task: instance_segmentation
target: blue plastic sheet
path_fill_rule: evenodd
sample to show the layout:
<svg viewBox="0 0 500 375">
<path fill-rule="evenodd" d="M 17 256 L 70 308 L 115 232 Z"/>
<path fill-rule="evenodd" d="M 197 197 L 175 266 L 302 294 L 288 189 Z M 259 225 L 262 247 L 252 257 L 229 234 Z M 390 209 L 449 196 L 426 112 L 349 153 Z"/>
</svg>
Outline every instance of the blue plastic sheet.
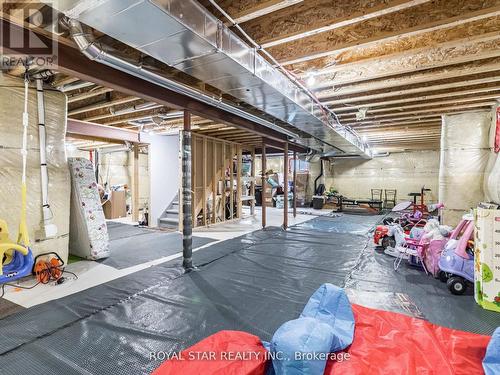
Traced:
<svg viewBox="0 0 500 375">
<path fill-rule="evenodd" d="M 483 367 L 486 375 L 496 375 L 500 374 L 500 326 L 495 331 L 488 345 L 485 357 L 483 361 Z"/>
<path fill-rule="evenodd" d="M 350 303 L 344 290 L 331 284 L 324 284 L 311 296 L 300 317 L 309 317 L 317 319 L 331 326 L 336 338 L 332 341 L 330 352 L 334 352 L 345 349 L 352 343 L 354 334 L 354 317 Z"/>
<path fill-rule="evenodd" d="M 284 323 L 275 333 L 270 344 L 270 351 L 275 354 L 273 361 L 273 367 L 276 375 L 323 374 L 330 353 L 345 349 L 352 343 L 354 334 L 354 317 L 350 303 L 344 290 L 331 284 L 323 284 L 310 298 L 299 318 Z"/>
</svg>

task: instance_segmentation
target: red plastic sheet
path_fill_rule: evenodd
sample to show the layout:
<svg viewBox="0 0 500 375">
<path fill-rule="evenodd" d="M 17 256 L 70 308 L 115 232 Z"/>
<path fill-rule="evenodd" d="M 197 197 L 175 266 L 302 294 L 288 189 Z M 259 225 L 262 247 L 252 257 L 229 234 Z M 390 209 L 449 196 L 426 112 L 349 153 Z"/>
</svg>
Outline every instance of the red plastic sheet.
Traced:
<svg viewBox="0 0 500 375">
<path fill-rule="evenodd" d="M 159 375 L 200 374 L 209 375 L 214 374 L 237 375 L 243 374 L 248 375 L 264 375 L 266 371 L 266 367 L 269 361 L 266 350 L 258 337 L 245 332 L 235 331 L 221 331 L 206 338 L 189 348 L 181 352 L 177 358 L 166 361 L 157 369 L 153 373 L 153 375 Z"/>
<path fill-rule="evenodd" d="M 350 348 L 345 351 L 350 354 L 350 358 L 341 362 L 329 362 L 325 371 L 327 375 L 339 374 L 402 375 L 435 375 L 483 374 L 482 363 L 490 337 L 441 327 L 420 319 L 412 318 L 402 314 L 371 309 L 357 305 L 352 305 L 356 322 L 354 340 Z"/>
<path fill-rule="evenodd" d="M 340 374 L 353 375 L 456 375 L 465 374 L 470 375 L 483 374 L 482 363 L 490 337 L 441 327 L 420 319 L 412 318 L 402 314 L 372 309 L 356 305 L 352 305 L 355 316 L 356 326 L 353 344 L 339 358 L 343 358 L 343 362 L 329 361 L 325 371 L 326 375 Z M 234 331 L 221 331 L 203 340 L 182 352 L 182 360 L 175 359 L 164 362 L 152 375 L 202 374 L 207 375 L 215 374 L 222 375 L 264 375 L 268 358 L 259 338 L 244 332 Z M 195 356 L 205 353 L 216 353 L 216 360 L 205 359 L 189 360 L 189 353 Z M 251 356 L 244 359 L 228 359 L 227 353 Z M 221 358 L 223 352 L 226 358 Z"/>
</svg>

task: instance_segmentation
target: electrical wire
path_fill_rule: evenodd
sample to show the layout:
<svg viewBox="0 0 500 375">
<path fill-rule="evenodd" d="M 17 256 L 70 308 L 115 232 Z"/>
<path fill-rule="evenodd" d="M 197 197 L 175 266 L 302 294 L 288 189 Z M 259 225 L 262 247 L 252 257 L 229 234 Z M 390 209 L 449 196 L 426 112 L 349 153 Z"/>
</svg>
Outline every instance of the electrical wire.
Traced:
<svg viewBox="0 0 500 375">
<path fill-rule="evenodd" d="M 39 285 L 41 284 L 46 285 L 50 282 L 50 277 L 47 282 L 37 281 L 34 285 L 28 286 L 24 286 L 8 283 L 3 283 L 1 287 L 0 298 L 3 298 L 5 294 L 5 287 L 8 286 L 15 288 L 21 288 L 19 289 L 29 290 L 33 289 Z M 62 278 L 62 276 L 66 273 L 70 274 L 75 277 L 74 278 L 73 280 L 78 280 L 78 277 L 76 273 L 62 269 L 61 277 L 59 277 L 56 281 Z M 51 269 L 49 268 L 46 270 L 50 273 L 51 273 Z"/>
</svg>

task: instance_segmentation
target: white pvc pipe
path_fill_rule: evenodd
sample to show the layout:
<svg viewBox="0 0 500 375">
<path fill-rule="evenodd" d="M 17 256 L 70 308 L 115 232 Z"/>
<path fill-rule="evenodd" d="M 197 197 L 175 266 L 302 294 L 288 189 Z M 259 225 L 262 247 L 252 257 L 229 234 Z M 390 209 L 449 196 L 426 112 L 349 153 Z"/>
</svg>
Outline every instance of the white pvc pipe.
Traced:
<svg viewBox="0 0 500 375">
<path fill-rule="evenodd" d="M 40 169 L 41 177 L 42 199 L 42 206 L 43 224 L 46 237 L 52 237 L 57 235 L 57 226 L 52 223 L 53 215 L 49 202 L 48 193 L 49 182 L 48 177 L 48 172 L 46 152 L 46 139 L 45 116 L 45 109 L 43 85 L 43 80 L 39 78 L 36 80 L 37 94 L 38 116 L 39 143 L 40 151 Z"/>
</svg>

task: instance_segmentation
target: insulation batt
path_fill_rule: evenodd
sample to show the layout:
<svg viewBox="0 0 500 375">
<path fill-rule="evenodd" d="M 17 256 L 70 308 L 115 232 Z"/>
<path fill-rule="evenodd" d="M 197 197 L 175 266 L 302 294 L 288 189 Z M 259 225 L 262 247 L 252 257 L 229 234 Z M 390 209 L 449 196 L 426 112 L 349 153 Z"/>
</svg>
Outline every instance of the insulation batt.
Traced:
<svg viewBox="0 0 500 375">
<path fill-rule="evenodd" d="M 45 104 L 46 146 L 49 178 L 49 201 L 53 215 L 53 223 L 58 227 L 58 235 L 52 239 L 45 239 L 42 222 L 42 199 L 40 169 L 40 153 L 39 148 L 36 88 L 34 84 L 30 84 L 28 109 L 29 113 L 27 175 L 27 222 L 34 255 L 46 252 L 55 251 L 67 262 L 68 251 L 70 185 L 69 172 L 67 167 L 65 151 L 66 116 L 66 96 L 61 92 L 45 89 Z M 11 239 L 16 240 L 20 216 L 22 160 L 21 150 L 22 140 L 22 117 L 24 102 L 24 84 L 23 80 L 0 75 L 0 217 L 8 222 Z"/>
<path fill-rule="evenodd" d="M 117 151 L 113 152 L 101 152 L 99 159 L 99 167 L 100 175 L 98 183 L 102 185 L 106 182 L 111 186 L 116 185 L 126 185 L 130 188 L 132 187 L 133 167 L 133 152 L 129 151 Z M 148 205 L 150 188 L 148 158 L 148 154 L 139 154 L 139 207 L 141 208 Z M 80 157 L 89 158 L 89 151 L 74 150 L 68 150 L 67 157 Z M 132 204 L 132 198 L 128 196 L 127 204 Z"/>
<path fill-rule="evenodd" d="M 498 158 L 498 154 L 494 152 L 494 148 L 496 128 L 496 112 L 497 106 L 495 106 L 492 111 L 492 122 L 490 130 L 489 143 L 490 148 L 488 160 L 488 164 L 486 169 L 484 183 L 485 200 L 489 202 L 494 202 L 500 205 L 500 158 Z"/>
<path fill-rule="evenodd" d="M 377 157 L 370 160 L 356 159 L 334 160 L 330 167 L 325 163 L 325 183 L 327 190 L 332 186 L 345 196 L 355 199 L 371 197 L 371 189 L 397 189 L 397 201 L 410 200 L 409 193 L 414 192 L 419 192 L 422 186 L 432 190 L 426 193 L 425 202 L 437 202 L 439 165 L 439 151 L 413 151 L 415 152 L 392 153 L 386 157 Z M 312 172 L 312 183 L 319 172 L 319 168 Z"/>
<path fill-rule="evenodd" d="M 462 216 L 484 199 L 483 183 L 489 155 L 489 147 L 488 136 L 491 123 L 491 111 L 480 111 L 468 113 L 449 115 L 444 115 L 443 120 L 441 138 L 441 154 L 439 180 L 439 201 L 444 203 L 443 218 L 444 224 L 455 226 Z"/>
</svg>

